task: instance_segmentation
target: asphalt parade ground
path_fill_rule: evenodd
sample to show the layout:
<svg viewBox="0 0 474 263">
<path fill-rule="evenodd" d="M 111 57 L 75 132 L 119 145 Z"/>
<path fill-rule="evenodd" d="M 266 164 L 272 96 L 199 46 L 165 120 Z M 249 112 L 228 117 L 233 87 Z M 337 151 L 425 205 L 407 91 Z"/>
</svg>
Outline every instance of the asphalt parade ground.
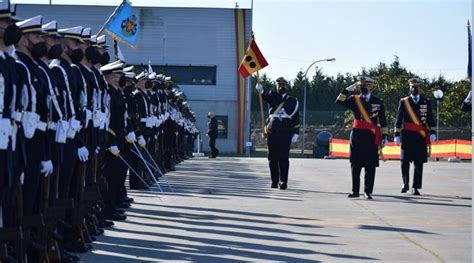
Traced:
<svg viewBox="0 0 474 263">
<path fill-rule="evenodd" d="M 351 185 L 349 160 L 290 159 L 289 189 L 285 191 L 270 188 L 269 172 L 266 158 L 225 158 L 211 159 L 197 158 L 188 160 L 177 166 L 177 170 L 166 175 L 161 181 L 164 194 L 154 194 L 142 191 L 129 191 L 135 201 L 126 213 L 128 217 L 126 221 L 118 222 L 94 243 L 94 250 L 80 256 L 82 262 L 377 262 L 471 262 L 471 196 L 471 163 L 428 162 L 425 167 L 423 182 L 422 196 L 400 193 L 401 182 L 400 165 L 399 161 L 389 161 L 381 164 L 377 171 L 373 200 L 347 198 Z M 173 192 L 166 182 L 172 186 Z"/>
</svg>

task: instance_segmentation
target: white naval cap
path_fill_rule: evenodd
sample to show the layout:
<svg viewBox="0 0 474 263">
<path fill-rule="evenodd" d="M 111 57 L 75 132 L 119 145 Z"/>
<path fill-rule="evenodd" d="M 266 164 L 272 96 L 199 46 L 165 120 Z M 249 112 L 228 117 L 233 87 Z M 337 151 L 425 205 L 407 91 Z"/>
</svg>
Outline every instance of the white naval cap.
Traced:
<svg viewBox="0 0 474 263">
<path fill-rule="evenodd" d="M 123 69 L 124 72 L 131 73 L 129 72 L 134 73 L 132 72 L 134 68 L 133 64 L 132 66 L 126 67 Z"/>
<path fill-rule="evenodd" d="M 85 28 L 84 27 L 81 33 L 81 38 L 83 41 L 87 43 L 91 42 L 91 28 L 89 27 Z"/>
<path fill-rule="evenodd" d="M 22 21 L 17 22 L 16 25 L 20 28 L 21 28 L 23 33 L 43 33 L 42 28 L 42 16 L 34 16 L 36 17 L 29 18 Z"/>
<path fill-rule="evenodd" d="M 143 80 L 147 78 L 147 73 L 144 71 L 142 72 L 136 76 L 136 77 L 138 81 Z"/>
<path fill-rule="evenodd" d="M 161 74 L 159 74 L 155 77 L 161 80 L 163 80 L 165 77 L 165 75 Z"/>
<path fill-rule="evenodd" d="M 58 33 L 57 25 L 57 21 L 55 20 L 52 21 L 43 25 L 42 27 L 42 31 L 48 36 L 61 36 Z"/>
<path fill-rule="evenodd" d="M 367 76 L 365 76 L 359 75 L 361 76 L 357 76 L 357 81 L 361 83 L 371 84 L 375 81 L 373 79 Z"/>
<path fill-rule="evenodd" d="M 97 43 L 98 47 L 104 48 L 105 49 L 109 47 L 106 43 L 106 35 L 100 35 L 102 36 L 97 36 Z"/>
<path fill-rule="evenodd" d="M 94 47 L 98 47 L 97 40 L 97 35 L 92 35 L 91 38 L 91 45 Z"/>
<path fill-rule="evenodd" d="M 137 83 L 138 82 L 136 78 L 135 79 L 136 75 L 134 72 L 124 72 L 124 74 L 127 80 L 129 80 L 135 83 Z"/>
<path fill-rule="evenodd" d="M 147 77 L 148 77 L 149 80 L 154 80 L 156 77 L 156 73 L 154 72 L 150 72 L 152 73 L 149 73 Z"/>
<path fill-rule="evenodd" d="M 410 79 L 409 78 L 408 82 L 410 85 L 415 86 L 421 85 L 423 82 L 420 78 L 414 77 Z"/>
<path fill-rule="evenodd" d="M 13 21 L 19 21 L 22 20 L 17 17 L 16 16 L 16 5 L 10 3 L 10 0 L 4 0 L 0 1 L 0 19 L 7 18 L 8 18 Z"/>
<path fill-rule="evenodd" d="M 58 32 L 61 36 L 65 38 L 72 39 L 82 42 L 81 36 L 83 28 L 82 26 L 78 26 L 74 27 L 61 29 L 58 30 Z"/>
<path fill-rule="evenodd" d="M 103 74 L 104 75 L 110 74 L 113 73 L 123 73 L 123 68 L 124 64 L 123 63 L 119 61 L 119 63 L 114 62 L 112 63 L 107 64 L 101 67 L 100 70 Z"/>
<path fill-rule="evenodd" d="M 172 89 L 174 90 L 172 90 L 176 97 L 177 96 L 178 97 L 182 95 L 184 93 L 182 91 L 175 88 Z"/>
</svg>

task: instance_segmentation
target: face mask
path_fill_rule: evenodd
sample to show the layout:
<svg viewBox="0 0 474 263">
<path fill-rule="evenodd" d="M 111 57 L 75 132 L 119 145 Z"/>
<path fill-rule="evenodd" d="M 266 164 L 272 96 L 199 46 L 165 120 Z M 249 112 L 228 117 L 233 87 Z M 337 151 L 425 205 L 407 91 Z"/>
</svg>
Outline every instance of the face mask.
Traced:
<svg viewBox="0 0 474 263">
<path fill-rule="evenodd" d="M 73 63 L 76 64 L 80 63 L 84 56 L 84 52 L 80 49 L 79 48 L 70 51 L 70 57 Z"/>
<path fill-rule="evenodd" d="M 364 87 L 361 87 L 361 94 L 363 95 L 367 95 L 369 92 L 368 88 Z"/>
<path fill-rule="evenodd" d="M 145 89 L 151 89 L 152 87 L 152 82 L 149 80 L 148 79 L 145 83 Z"/>
<path fill-rule="evenodd" d="M 109 63 L 110 59 L 110 57 L 108 53 L 106 52 L 105 54 L 104 52 L 101 56 L 100 60 L 100 64 L 103 66 Z"/>
<path fill-rule="evenodd" d="M 11 24 L 13 25 L 10 25 L 6 28 L 5 29 L 3 39 L 4 37 L 4 42 L 6 46 L 14 45 L 18 43 L 21 38 L 22 34 L 22 29 L 17 26 L 16 24 Z"/>
<path fill-rule="evenodd" d="M 56 59 L 60 58 L 60 57 L 62 53 L 63 49 L 61 44 L 55 44 L 55 45 L 51 47 L 47 54 L 48 58 L 52 60 L 52 59 Z"/>
<path fill-rule="evenodd" d="M 419 93 L 419 89 L 416 87 L 410 87 L 410 93 L 415 96 L 417 96 Z"/>
<path fill-rule="evenodd" d="M 85 57 L 94 65 L 100 62 L 101 55 L 95 47 L 88 47 L 85 51 Z"/>
<path fill-rule="evenodd" d="M 31 53 L 34 58 L 40 58 L 45 56 L 47 52 L 47 47 L 45 42 L 42 42 L 34 44 L 31 50 Z"/>
<path fill-rule="evenodd" d="M 118 83 L 118 84 L 122 89 L 126 84 L 126 79 L 124 75 L 122 75 L 119 80 Z"/>
</svg>

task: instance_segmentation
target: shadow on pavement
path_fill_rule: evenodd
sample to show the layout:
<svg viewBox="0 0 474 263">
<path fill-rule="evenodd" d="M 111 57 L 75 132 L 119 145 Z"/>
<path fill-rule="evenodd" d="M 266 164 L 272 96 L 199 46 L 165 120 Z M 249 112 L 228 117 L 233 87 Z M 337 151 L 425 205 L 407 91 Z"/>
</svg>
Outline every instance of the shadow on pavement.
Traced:
<svg viewBox="0 0 474 263">
<path fill-rule="evenodd" d="M 434 235 L 438 235 L 435 233 L 429 232 L 415 229 L 403 228 L 386 226 L 366 225 L 361 225 L 357 228 L 367 230 L 386 231 L 398 232 L 405 233 L 427 234 Z"/>
</svg>

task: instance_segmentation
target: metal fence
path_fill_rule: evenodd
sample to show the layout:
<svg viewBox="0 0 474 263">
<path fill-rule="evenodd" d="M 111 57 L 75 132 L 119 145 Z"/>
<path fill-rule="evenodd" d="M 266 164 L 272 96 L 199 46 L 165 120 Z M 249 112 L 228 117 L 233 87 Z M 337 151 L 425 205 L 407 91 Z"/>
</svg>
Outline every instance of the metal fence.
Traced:
<svg viewBox="0 0 474 263">
<path fill-rule="evenodd" d="M 305 150 L 312 150 L 315 145 L 316 137 L 319 132 L 326 131 L 330 132 L 334 138 L 344 139 L 348 139 L 352 128 L 344 126 L 344 111 L 306 111 L 306 121 L 305 144 Z M 438 137 L 440 140 L 455 139 L 471 140 L 471 127 L 467 124 L 463 122 L 458 125 L 446 127 L 442 125 L 439 129 L 439 133 Z M 266 142 L 262 135 L 262 126 L 260 112 L 251 112 L 251 139 L 258 148 L 266 147 Z M 392 140 L 394 136 L 394 121 L 389 123 L 389 131 L 390 129 L 389 139 Z M 301 139 L 291 147 L 294 149 L 301 149 Z M 303 131 L 301 127 L 300 132 L 300 139 L 303 135 Z M 302 125 L 302 116 L 300 113 L 300 120 Z"/>
</svg>

